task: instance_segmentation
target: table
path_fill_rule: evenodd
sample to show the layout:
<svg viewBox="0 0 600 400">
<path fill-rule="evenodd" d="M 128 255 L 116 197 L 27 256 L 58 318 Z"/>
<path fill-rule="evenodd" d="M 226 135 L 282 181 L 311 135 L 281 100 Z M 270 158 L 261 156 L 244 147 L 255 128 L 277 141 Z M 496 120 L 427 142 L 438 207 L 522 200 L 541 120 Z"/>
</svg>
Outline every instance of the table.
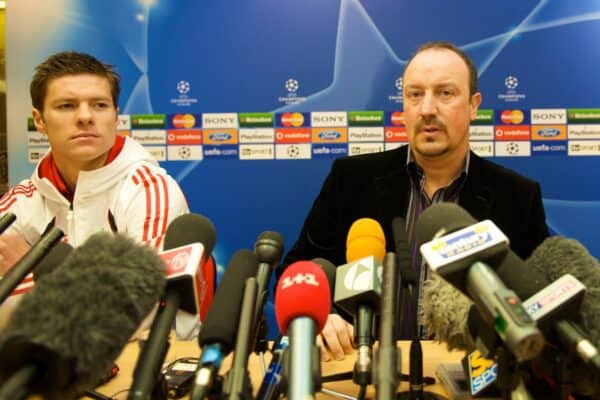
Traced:
<svg viewBox="0 0 600 400">
<path fill-rule="evenodd" d="M 139 352 L 139 345 L 137 341 L 133 341 L 126 345 L 122 353 L 117 360 L 120 371 L 116 377 L 106 384 L 98 388 L 98 392 L 116 399 L 127 399 L 127 393 L 132 381 L 132 375 Z M 422 341 L 424 362 L 423 367 L 424 375 L 435 377 L 435 370 L 439 363 L 459 363 L 463 356 L 463 352 L 448 352 L 445 344 L 434 343 L 430 341 Z M 200 353 L 197 341 L 177 341 L 171 338 L 171 346 L 164 362 L 171 362 L 178 358 L 187 357 L 197 357 Z M 321 371 L 323 376 L 352 371 L 356 355 L 352 354 L 341 361 L 333 361 L 321 363 Z M 262 382 L 262 370 L 259 357 L 253 354 L 250 358 L 249 364 L 250 378 L 252 382 L 255 393 Z M 326 388 L 356 397 L 359 388 L 350 380 L 345 381 L 329 382 L 322 385 Z M 410 342 L 402 340 L 399 344 L 402 357 L 402 373 L 408 373 L 408 359 Z M 436 384 L 426 387 L 426 390 L 447 396 L 445 389 L 436 378 Z M 339 397 L 319 392 L 317 399 L 339 399 Z M 367 391 L 366 398 L 374 398 L 375 392 L 374 388 L 371 384 Z M 231 356 L 225 360 L 221 373 L 228 370 L 231 360 Z M 408 385 L 405 381 L 399 385 L 399 391 L 408 390 Z M 270 359 L 270 354 L 265 356 L 267 365 Z"/>
</svg>

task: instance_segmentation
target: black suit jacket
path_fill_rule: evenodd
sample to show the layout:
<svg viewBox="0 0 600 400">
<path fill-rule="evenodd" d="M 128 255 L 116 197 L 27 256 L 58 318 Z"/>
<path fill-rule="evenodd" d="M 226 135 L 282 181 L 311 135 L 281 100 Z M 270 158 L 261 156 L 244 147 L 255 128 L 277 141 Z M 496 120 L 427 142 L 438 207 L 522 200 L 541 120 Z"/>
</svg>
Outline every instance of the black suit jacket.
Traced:
<svg viewBox="0 0 600 400">
<path fill-rule="evenodd" d="M 381 225 L 385 234 L 387 251 L 395 251 L 391 226 L 392 218 L 399 216 L 405 218 L 408 205 L 410 184 L 406 166 L 408 146 L 378 153 L 336 159 L 303 226 L 300 236 L 283 261 L 284 267 L 297 260 L 308 260 L 322 256 L 338 266 L 345 263 L 346 237 L 351 224 L 359 218 L 368 217 L 377 220 Z M 467 177 L 459 199 L 459 204 L 477 220 L 490 219 L 509 237 L 512 250 L 524 260 L 549 235 L 547 229 L 539 184 L 512 171 L 482 158 L 471 152 Z"/>
</svg>

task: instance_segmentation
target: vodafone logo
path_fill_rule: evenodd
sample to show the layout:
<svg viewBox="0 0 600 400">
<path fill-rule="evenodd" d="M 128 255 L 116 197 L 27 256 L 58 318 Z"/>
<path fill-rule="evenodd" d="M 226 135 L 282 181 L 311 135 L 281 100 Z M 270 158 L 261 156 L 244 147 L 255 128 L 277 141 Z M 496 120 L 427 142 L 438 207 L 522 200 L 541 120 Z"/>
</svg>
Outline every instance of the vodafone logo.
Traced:
<svg viewBox="0 0 600 400">
<path fill-rule="evenodd" d="M 399 125 L 404 125 L 404 119 L 403 112 L 395 111 L 397 112 L 393 112 L 390 116 L 390 120 L 391 124 L 396 126 Z"/>
<path fill-rule="evenodd" d="M 524 113 L 520 110 L 504 110 L 501 114 L 501 119 L 504 125 L 505 124 L 520 124 L 523 122 L 524 118 Z"/>
<path fill-rule="evenodd" d="M 173 116 L 172 124 L 173 123 L 174 128 L 191 128 L 195 126 L 196 122 L 196 121 L 195 117 L 191 114 L 177 114 Z"/>
<path fill-rule="evenodd" d="M 302 113 L 296 112 L 292 113 L 286 112 L 281 117 L 281 124 L 286 127 L 299 127 L 303 125 L 304 123 L 304 117 Z"/>
</svg>

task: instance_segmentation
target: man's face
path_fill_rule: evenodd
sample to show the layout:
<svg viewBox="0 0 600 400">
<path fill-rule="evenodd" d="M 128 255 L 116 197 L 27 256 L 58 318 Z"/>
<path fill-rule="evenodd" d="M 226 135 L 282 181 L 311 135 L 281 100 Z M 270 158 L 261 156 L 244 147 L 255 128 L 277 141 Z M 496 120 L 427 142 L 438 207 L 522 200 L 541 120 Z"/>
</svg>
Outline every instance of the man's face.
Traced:
<svg viewBox="0 0 600 400">
<path fill-rule="evenodd" d="M 480 93 L 469 96 L 469 78 L 468 67 L 458 54 L 446 49 L 427 49 L 416 55 L 405 70 L 403 81 L 404 118 L 410 145 L 417 158 L 426 159 L 439 158 L 445 156 L 463 157 L 469 149 L 469 122 L 475 118 L 481 99 Z"/>
<path fill-rule="evenodd" d="M 109 82 L 106 78 L 91 74 L 65 75 L 54 79 L 48 83 L 43 112 L 34 108 L 33 112 L 34 122 L 39 132 L 46 134 L 52 149 L 52 153 L 58 165 L 83 170 L 91 170 L 96 169 L 104 165 L 109 151 L 114 143 L 118 118 L 118 110 L 113 103 Z"/>
</svg>

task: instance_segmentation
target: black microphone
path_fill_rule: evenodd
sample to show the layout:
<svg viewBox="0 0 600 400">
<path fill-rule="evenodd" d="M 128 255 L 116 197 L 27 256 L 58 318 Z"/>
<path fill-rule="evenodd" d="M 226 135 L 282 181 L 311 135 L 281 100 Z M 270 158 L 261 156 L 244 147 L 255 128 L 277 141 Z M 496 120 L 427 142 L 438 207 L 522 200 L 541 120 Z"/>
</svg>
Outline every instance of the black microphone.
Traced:
<svg viewBox="0 0 600 400">
<path fill-rule="evenodd" d="M 239 250 L 232 256 L 217 288 L 212 304 L 204 321 L 198 338 L 201 351 L 195 383 L 192 394 L 192 399 L 200 400 L 215 392 L 221 393 L 216 378 L 224 358 L 230 353 L 234 346 L 246 280 L 256 275 L 258 267 L 255 254 L 247 250 Z"/>
<path fill-rule="evenodd" d="M 150 247 L 139 244 L 124 236 L 99 233 L 90 237 L 83 245 L 76 249 L 54 273 L 44 276 L 30 293 L 24 296 L 12 315 L 6 328 L 0 335 L 0 381 L 4 384 L 0 398 L 13 400 L 22 396 L 37 393 L 48 399 L 72 398 L 97 385 L 120 353 L 123 347 L 143 319 L 152 309 L 165 285 L 163 262 Z"/>
<path fill-rule="evenodd" d="M 180 279 L 168 280 L 166 290 L 161 300 L 155 317 L 151 326 L 149 335 L 138 358 L 133 375 L 133 382 L 128 395 L 128 399 L 149 399 L 160 374 L 160 370 L 169 346 L 168 336 L 176 316 L 176 312 L 181 308 L 193 314 L 197 313 L 195 298 L 196 294 L 193 285 L 182 285 Z M 207 218 L 197 214 L 185 214 L 174 219 L 169 225 L 166 232 L 164 245 L 166 250 L 192 243 L 201 243 L 204 247 L 204 253 L 205 257 L 211 253 L 215 243 L 216 235 L 214 225 Z M 194 277 L 189 277 L 190 282 Z"/>
<path fill-rule="evenodd" d="M 405 227 L 405 220 L 401 217 L 395 217 L 392 222 L 392 227 L 397 259 L 396 264 L 398 271 L 400 286 L 400 308 L 401 316 L 399 320 L 403 323 L 409 323 L 413 320 L 407 320 L 406 316 L 406 312 L 410 312 L 412 317 L 416 312 L 411 311 L 417 309 L 414 297 L 414 289 L 418 284 L 418 276 L 412 265 L 408 241 L 408 236 Z M 415 317 L 409 356 L 409 390 L 398 394 L 398 399 L 444 399 L 444 397 L 431 392 L 424 391 L 423 360 L 423 354 L 420 339 L 419 325 L 416 320 L 419 317 Z"/>
<path fill-rule="evenodd" d="M 384 258 L 383 263 L 383 272 L 381 302 L 381 313 L 379 335 L 379 348 L 375 351 L 374 356 L 373 380 L 375 385 L 376 393 L 377 400 L 393 400 L 396 396 L 396 390 L 401 372 L 398 355 L 399 350 L 396 345 L 396 334 L 395 323 L 396 317 L 397 279 L 397 258 L 395 253 L 387 253 Z"/>
<path fill-rule="evenodd" d="M 33 272 L 33 276 L 34 282 L 51 273 L 57 268 L 62 264 L 60 263 L 66 262 L 66 259 L 73 250 L 73 247 L 67 243 L 60 241 L 41 259 L 38 265 Z"/>
<path fill-rule="evenodd" d="M 530 360 L 540 353 L 544 345 L 544 338 L 534 322 L 525 311 L 519 297 L 512 288 L 518 285 L 511 285 L 506 281 L 514 281 L 514 275 L 518 275 L 524 263 L 508 248 L 508 239 L 489 219 L 478 223 L 469 213 L 455 203 L 437 203 L 426 209 L 417 222 L 416 227 L 417 237 L 422 244 L 420 250 L 429 267 L 469 296 L 477 306 L 488 325 L 493 326 L 500 337 L 518 362 Z"/>
<path fill-rule="evenodd" d="M 8 228 L 16 219 L 16 215 L 12 213 L 8 212 L 7 212 L 0 217 L 0 234 L 4 233 Z"/>
<path fill-rule="evenodd" d="M 255 321 L 251 330 L 255 335 L 252 339 L 255 352 L 264 352 L 267 348 L 268 343 L 266 338 L 268 330 L 266 319 L 264 313 L 264 309 L 268 296 L 268 287 L 272 272 L 277 266 L 284 250 L 284 239 L 281 234 L 274 231 L 264 231 L 259 236 L 254 245 L 254 251 L 258 259 L 258 270 L 256 278 L 258 286 L 258 295 L 254 313 Z"/>
<path fill-rule="evenodd" d="M 65 234 L 57 227 L 53 227 L 43 235 L 29 250 L 15 265 L 11 267 L 0 281 L 0 304 L 5 301 L 24 278 L 37 266 L 40 261 L 49 251 Z"/>
</svg>

